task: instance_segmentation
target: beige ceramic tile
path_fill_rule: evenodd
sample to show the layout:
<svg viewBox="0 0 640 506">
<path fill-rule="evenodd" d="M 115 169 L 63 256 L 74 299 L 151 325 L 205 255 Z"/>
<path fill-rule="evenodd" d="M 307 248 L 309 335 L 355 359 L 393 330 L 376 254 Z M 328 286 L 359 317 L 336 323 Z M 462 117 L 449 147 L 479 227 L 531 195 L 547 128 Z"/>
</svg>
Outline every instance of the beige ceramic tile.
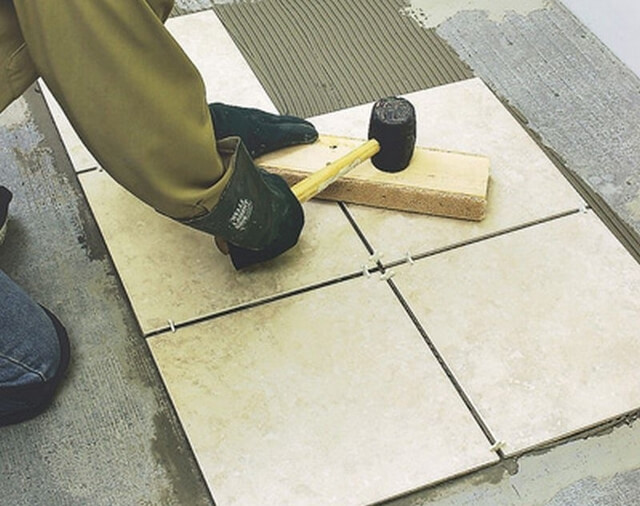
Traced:
<svg viewBox="0 0 640 506">
<path fill-rule="evenodd" d="M 165 25 L 201 73 L 206 86 L 208 102 L 220 101 L 237 105 L 254 107 L 273 112 L 277 112 L 275 107 L 226 30 L 213 11 L 206 11 L 169 19 Z M 40 84 L 44 91 L 44 95 L 60 134 L 76 171 L 94 168 L 98 164 L 79 138 L 60 107 L 44 83 L 40 79 Z"/>
<path fill-rule="evenodd" d="M 212 493 L 220 506 L 263 504 L 341 506 L 368 504 L 494 461 L 489 444 L 387 285 L 373 276 L 368 279 L 363 277 L 202 323 L 148 339 L 150 347 Z"/>
<path fill-rule="evenodd" d="M 415 265 L 397 269 L 395 281 L 496 438 L 507 443 L 506 452 L 515 452 L 593 425 L 640 406 L 640 369 L 636 361 L 640 353 L 640 267 L 597 218 L 591 212 L 576 214 L 418 261 Z"/>
<path fill-rule="evenodd" d="M 386 260 L 392 260 L 408 251 L 417 254 L 481 236 L 580 207 L 581 199 L 565 179 L 479 78 L 477 78 L 406 95 L 417 109 L 417 145 L 487 155 L 491 160 L 491 176 L 489 188 L 487 217 L 479 223 L 368 208 L 360 206 L 349 206 L 359 225 L 377 250 L 384 252 Z M 370 104 L 317 117 L 310 119 L 322 133 L 362 138 L 366 138 L 371 108 Z"/>
<path fill-rule="evenodd" d="M 265 297 L 358 271 L 361 265 L 367 261 L 368 253 L 336 203 L 306 203 L 304 207 L 306 223 L 298 246 L 269 263 L 239 272 L 235 271 L 229 259 L 219 253 L 210 236 L 175 222 L 157 213 L 114 182 L 105 172 L 100 170 L 79 174 L 80 181 L 143 331 L 147 333 L 167 325 L 168 320 L 179 323 Z"/>
</svg>

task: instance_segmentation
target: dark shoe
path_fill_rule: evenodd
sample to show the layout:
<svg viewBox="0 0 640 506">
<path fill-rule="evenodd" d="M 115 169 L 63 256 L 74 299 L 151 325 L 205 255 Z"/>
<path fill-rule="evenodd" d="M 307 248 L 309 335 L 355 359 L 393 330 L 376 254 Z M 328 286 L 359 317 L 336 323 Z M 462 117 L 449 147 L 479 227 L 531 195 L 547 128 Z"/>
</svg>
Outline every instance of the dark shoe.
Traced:
<svg viewBox="0 0 640 506">
<path fill-rule="evenodd" d="M 216 206 L 206 215 L 183 221 L 187 225 L 223 239 L 230 245 L 230 252 L 234 247 L 244 250 L 253 250 L 264 261 L 279 255 L 296 244 L 304 223 L 304 217 L 301 205 L 282 178 L 256 167 L 239 137 L 231 137 L 218 142 L 218 150 L 223 157 L 229 160 L 229 166 L 233 173 Z"/>
<path fill-rule="evenodd" d="M 0 186 L 0 245 L 4 240 L 6 233 L 8 217 L 8 208 L 13 196 L 11 192 L 4 186 Z"/>
<path fill-rule="evenodd" d="M 293 116 L 272 114 L 257 109 L 232 106 L 220 103 L 214 103 L 209 105 L 217 141 L 232 136 L 237 136 L 242 139 L 251 157 L 255 158 L 269 152 L 293 145 L 312 143 L 318 138 L 318 133 L 311 123 L 303 119 Z"/>
<path fill-rule="evenodd" d="M 21 404 L 25 404 L 29 407 L 4 415 L 0 415 L 0 426 L 15 424 L 32 418 L 43 412 L 49 405 L 53 399 L 54 395 L 68 368 L 70 360 L 70 346 L 67 332 L 56 316 L 47 309 L 41 306 L 53 324 L 57 335 L 60 352 L 60 358 L 58 368 L 53 376 L 47 381 L 25 385 L 0 387 L 0 397 L 6 399 L 14 399 Z"/>
</svg>

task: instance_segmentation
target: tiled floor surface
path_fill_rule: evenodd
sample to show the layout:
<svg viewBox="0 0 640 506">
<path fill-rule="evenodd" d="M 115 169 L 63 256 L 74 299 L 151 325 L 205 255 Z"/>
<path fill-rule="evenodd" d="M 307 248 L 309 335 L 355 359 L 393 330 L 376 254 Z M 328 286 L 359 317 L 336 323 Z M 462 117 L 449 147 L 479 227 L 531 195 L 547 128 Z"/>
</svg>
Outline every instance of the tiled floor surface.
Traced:
<svg viewBox="0 0 640 506">
<path fill-rule="evenodd" d="M 550 441 L 640 407 L 637 386 L 640 374 L 632 359 L 640 350 L 640 268 L 591 211 L 584 210 L 578 195 L 480 80 L 474 79 L 409 95 L 418 111 L 418 145 L 486 154 L 492 162 L 488 217 L 476 223 L 318 202 L 304 204 L 308 222 L 299 245 L 276 261 L 238 274 L 214 248 L 209 237 L 171 222 L 136 201 L 98 168 L 78 175 L 140 324 L 217 504 L 361 504 L 377 501 L 495 462 L 499 457 L 490 447 L 500 441 L 506 455 Z M 203 73 L 213 99 L 273 109 L 271 103 L 212 11 L 171 20 L 168 25 Z M 364 137 L 370 104 L 312 119 L 323 133 Z M 381 280 L 379 273 L 365 274 L 372 248 L 383 254 L 382 261 L 394 265 L 390 282 Z M 229 88 L 214 79 L 222 64 L 229 74 L 243 73 L 243 88 Z M 54 110 L 69 152 L 83 150 Z"/>
</svg>

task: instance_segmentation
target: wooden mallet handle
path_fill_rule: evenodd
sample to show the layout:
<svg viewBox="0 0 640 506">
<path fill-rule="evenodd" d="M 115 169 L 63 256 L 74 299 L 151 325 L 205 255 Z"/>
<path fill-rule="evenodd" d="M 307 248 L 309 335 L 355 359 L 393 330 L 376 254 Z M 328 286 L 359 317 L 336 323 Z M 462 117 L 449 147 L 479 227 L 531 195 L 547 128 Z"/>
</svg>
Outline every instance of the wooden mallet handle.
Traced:
<svg viewBox="0 0 640 506">
<path fill-rule="evenodd" d="M 369 127 L 369 141 L 293 186 L 292 190 L 300 202 L 305 202 L 319 193 L 337 179 L 367 159 L 373 158 L 372 162 L 378 169 L 388 172 L 397 172 L 405 169 L 409 163 L 414 151 L 416 136 L 416 114 L 413 105 L 404 98 L 394 97 L 387 97 L 377 101 L 372 109 Z"/>
<path fill-rule="evenodd" d="M 305 202 L 321 192 L 336 180 L 376 154 L 380 151 L 380 145 L 377 140 L 372 139 L 331 163 L 330 163 L 323 168 L 308 176 L 294 185 L 291 189 L 294 194 L 301 203 Z"/>
</svg>

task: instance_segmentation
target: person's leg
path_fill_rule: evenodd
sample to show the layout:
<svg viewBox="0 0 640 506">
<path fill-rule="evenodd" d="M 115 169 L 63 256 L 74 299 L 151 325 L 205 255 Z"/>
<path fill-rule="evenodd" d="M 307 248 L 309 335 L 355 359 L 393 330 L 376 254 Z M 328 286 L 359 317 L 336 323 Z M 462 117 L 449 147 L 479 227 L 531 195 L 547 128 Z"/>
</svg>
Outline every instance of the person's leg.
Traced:
<svg viewBox="0 0 640 506">
<path fill-rule="evenodd" d="M 205 214 L 215 206 L 230 174 L 217 151 L 212 123 L 200 74 L 164 26 L 162 17 L 167 15 L 173 2 L 136 0 L 55 0 L 13 0 L 21 30 L 36 68 L 61 105 L 81 138 L 107 172 L 132 193 L 162 213 L 177 219 L 186 219 Z"/>
<path fill-rule="evenodd" d="M 48 406 L 69 363 L 69 345 L 67 336 L 63 327 L 54 315 L 34 302 L 25 292 L 4 273 L 0 270 L 0 426 L 20 422 L 38 415 Z"/>
<path fill-rule="evenodd" d="M 47 407 L 69 363 L 69 344 L 66 331 L 53 314 L 33 301 L 19 286 L 0 269 L 0 426 L 18 422 L 35 416 Z M 0 229 L 6 230 L 9 204 L 12 198 L 11 191 L 0 185 Z M 0 244 L 5 240 L 2 233 Z"/>
<path fill-rule="evenodd" d="M 28 51 L 17 20 L 15 11 L 11 0 L 0 0 L 0 112 L 24 92 L 37 78 L 37 73 Z"/>
</svg>

